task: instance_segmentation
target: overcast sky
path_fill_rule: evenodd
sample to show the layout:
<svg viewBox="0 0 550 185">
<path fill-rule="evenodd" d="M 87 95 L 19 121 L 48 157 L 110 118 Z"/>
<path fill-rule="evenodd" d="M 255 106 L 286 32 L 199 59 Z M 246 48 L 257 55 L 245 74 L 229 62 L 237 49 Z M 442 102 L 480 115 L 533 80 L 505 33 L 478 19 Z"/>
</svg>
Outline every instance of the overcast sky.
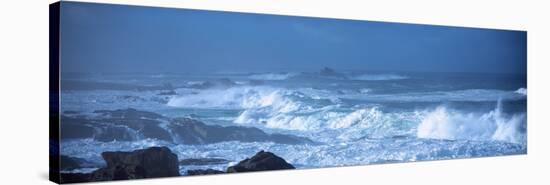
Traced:
<svg viewBox="0 0 550 185">
<path fill-rule="evenodd" d="M 316 71 L 325 66 L 341 70 L 412 71 L 513 73 L 526 73 L 526 32 L 389 23 L 283 16 L 175 9 L 66 2 L 61 3 L 61 72 L 137 72 L 158 73 L 164 72 L 181 73 L 232 72 L 295 71 Z"/>
</svg>

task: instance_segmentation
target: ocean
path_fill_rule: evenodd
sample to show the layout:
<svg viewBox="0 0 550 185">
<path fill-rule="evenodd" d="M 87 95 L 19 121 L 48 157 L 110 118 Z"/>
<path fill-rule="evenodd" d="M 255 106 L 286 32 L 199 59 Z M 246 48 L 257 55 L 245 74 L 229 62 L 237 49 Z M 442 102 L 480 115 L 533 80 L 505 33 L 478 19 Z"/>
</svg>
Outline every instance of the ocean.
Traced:
<svg viewBox="0 0 550 185">
<path fill-rule="evenodd" d="M 224 159 L 228 162 L 200 165 L 180 165 L 182 175 L 189 169 L 213 169 L 222 170 L 262 150 L 273 152 L 299 169 L 310 168 L 449 159 L 522 154 L 527 153 L 527 90 L 526 75 L 506 74 L 395 72 L 336 71 L 326 68 L 318 72 L 274 72 L 252 73 L 244 72 L 201 74 L 177 74 L 173 73 L 157 74 L 134 73 L 128 74 L 97 74 L 67 73 L 61 75 L 61 113 L 75 112 L 87 116 L 95 116 L 94 111 L 103 110 L 133 109 L 152 112 L 171 118 L 184 117 L 198 120 L 208 125 L 254 127 L 271 134 L 286 134 L 308 138 L 316 144 L 286 144 L 271 142 L 251 142 L 227 141 L 204 144 L 184 144 L 139 136 L 139 131 L 129 129 L 128 133 L 136 135 L 130 140 L 99 141 L 93 138 L 71 139 L 61 139 L 60 146 L 61 154 L 80 158 L 102 164 L 101 151 L 127 151 L 154 146 L 168 146 L 180 159 L 217 158 Z M 90 172 L 97 167 L 70 170 L 74 172 Z"/>
</svg>

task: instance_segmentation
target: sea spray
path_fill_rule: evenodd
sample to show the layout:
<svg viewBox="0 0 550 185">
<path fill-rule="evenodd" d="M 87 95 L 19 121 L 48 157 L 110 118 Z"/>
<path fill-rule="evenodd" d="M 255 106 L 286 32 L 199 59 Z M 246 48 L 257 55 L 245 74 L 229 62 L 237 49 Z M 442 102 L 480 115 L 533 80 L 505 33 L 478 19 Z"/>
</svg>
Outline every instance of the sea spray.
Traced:
<svg viewBox="0 0 550 185">
<path fill-rule="evenodd" d="M 440 106 L 427 114 L 418 127 L 417 132 L 417 137 L 421 138 L 444 139 L 459 140 L 463 139 L 470 140 L 494 140 L 515 143 L 523 143 L 525 139 L 524 133 L 520 128 L 521 124 L 525 121 L 525 114 L 515 114 L 511 116 L 505 116 L 502 110 L 501 101 L 498 101 L 495 109 L 487 113 L 482 114 L 472 113 L 465 113 L 458 111 L 449 109 L 443 106 Z"/>
</svg>

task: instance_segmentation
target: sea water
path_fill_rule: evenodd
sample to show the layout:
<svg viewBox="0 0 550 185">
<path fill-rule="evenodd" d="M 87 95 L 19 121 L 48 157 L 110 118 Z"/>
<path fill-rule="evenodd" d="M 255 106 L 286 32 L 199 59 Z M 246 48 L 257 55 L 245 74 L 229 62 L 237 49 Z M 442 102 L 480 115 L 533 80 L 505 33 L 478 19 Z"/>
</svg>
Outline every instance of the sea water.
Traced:
<svg viewBox="0 0 550 185">
<path fill-rule="evenodd" d="M 158 113 L 168 117 L 190 117 L 212 125 L 256 127 L 268 133 L 290 134 L 309 138 L 319 144 L 290 145 L 267 142 L 246 142 L 230 141 L 201 145 L 187 145 L 170 143 L 153 139 L 144 139 L 137 141 L 123 141 L 101 142 L 91 139 L 61 140 L 61 154 L 101 162 L 101 151 L 126 151 L 154 146 L 168 146 L 180 159 L 191 158 L 222 158 L 231 161 L 226 164 L 199 166 L 180 166 L 183 175 L 187 169 L 205 169 L 209 168 L 221 170 L 262 150 L 273 152 L 298 168 L 327 167 L 446 159 L 523 154 L 527 152 L 526 114 L 527 91 L 525 75 L 461 73 L 364 72 L 346 71 L 335 75 L 325 75 L 314 72 L 223 73 L 201 74 L 70 74 L 62 75 L 61 88 L 61 111 L 77 111 L 84 114 L 99 110 L 111 110 L 131 108 Z M 134 87 L 169 87 L 176 92 L 170 95 L 161 95 L 164 90 Z"/>
</svg>

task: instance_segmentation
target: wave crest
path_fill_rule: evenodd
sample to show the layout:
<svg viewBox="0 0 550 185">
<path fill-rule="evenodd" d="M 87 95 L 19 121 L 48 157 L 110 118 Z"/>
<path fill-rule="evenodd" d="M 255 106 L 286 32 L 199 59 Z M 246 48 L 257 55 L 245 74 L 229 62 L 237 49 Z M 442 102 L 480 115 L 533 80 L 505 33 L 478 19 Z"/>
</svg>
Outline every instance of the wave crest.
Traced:
<svg viewBox="0 0 550 185">
<path fill-rule="evenodd" d="M 450 110 L 442 106 L 439 107 L 426 115 L 418 127 L 417 132 L 417 137 L 421 138 L 444 139 L 458 140 L 462 139 L 473 140 L 492 140 L 503 141 L 513 143 L 521 143 L 525 142 L 525 134 L 522 130 L 522 125 L 525 119 L 525 114 L 517 114 L 507 118 L 502 112 L 502 106 L 499 100 L 496 108 L 492 111 L 481 115 L 472 113 L 467 113 L 467 114 L 456 111 Z"/>
<path fill-rule="evenodd" d="M 525 88 L 520 88 L 515 91 L 514 92 L 518 94 L 520 94 L 526 96 L 527 94 L 527 89 Z"/>
<path fill-rule="evenodd" d="M 276 109 L 280 112 L 287 112 L 294 111 L 301 108 L 299 103 L 294 101 L 288 97 L 292 92 L 282 89 L 263 86 L 241 86 L 239 87 L 233 87 L 221 90 L 219 89 L 209 89 L 197 91 L 193 91 L 183 92 L 186 90 L 179 90 L 185 94 L 170 99 L 167 104 L 168 106 L 184 108 L 201 108 L 205 109 L 209 108 L 226 109 L 257 109 L 267 107 L 271 107 Z"/>
<path fill-rule="evenodd" d="M 255 80 L 284 80 L 288 79 L 297 75 L 296 73 L 266 73 L 264 74 L 258 74 L 250 75 L 248 78 Z"/>
</svg>

